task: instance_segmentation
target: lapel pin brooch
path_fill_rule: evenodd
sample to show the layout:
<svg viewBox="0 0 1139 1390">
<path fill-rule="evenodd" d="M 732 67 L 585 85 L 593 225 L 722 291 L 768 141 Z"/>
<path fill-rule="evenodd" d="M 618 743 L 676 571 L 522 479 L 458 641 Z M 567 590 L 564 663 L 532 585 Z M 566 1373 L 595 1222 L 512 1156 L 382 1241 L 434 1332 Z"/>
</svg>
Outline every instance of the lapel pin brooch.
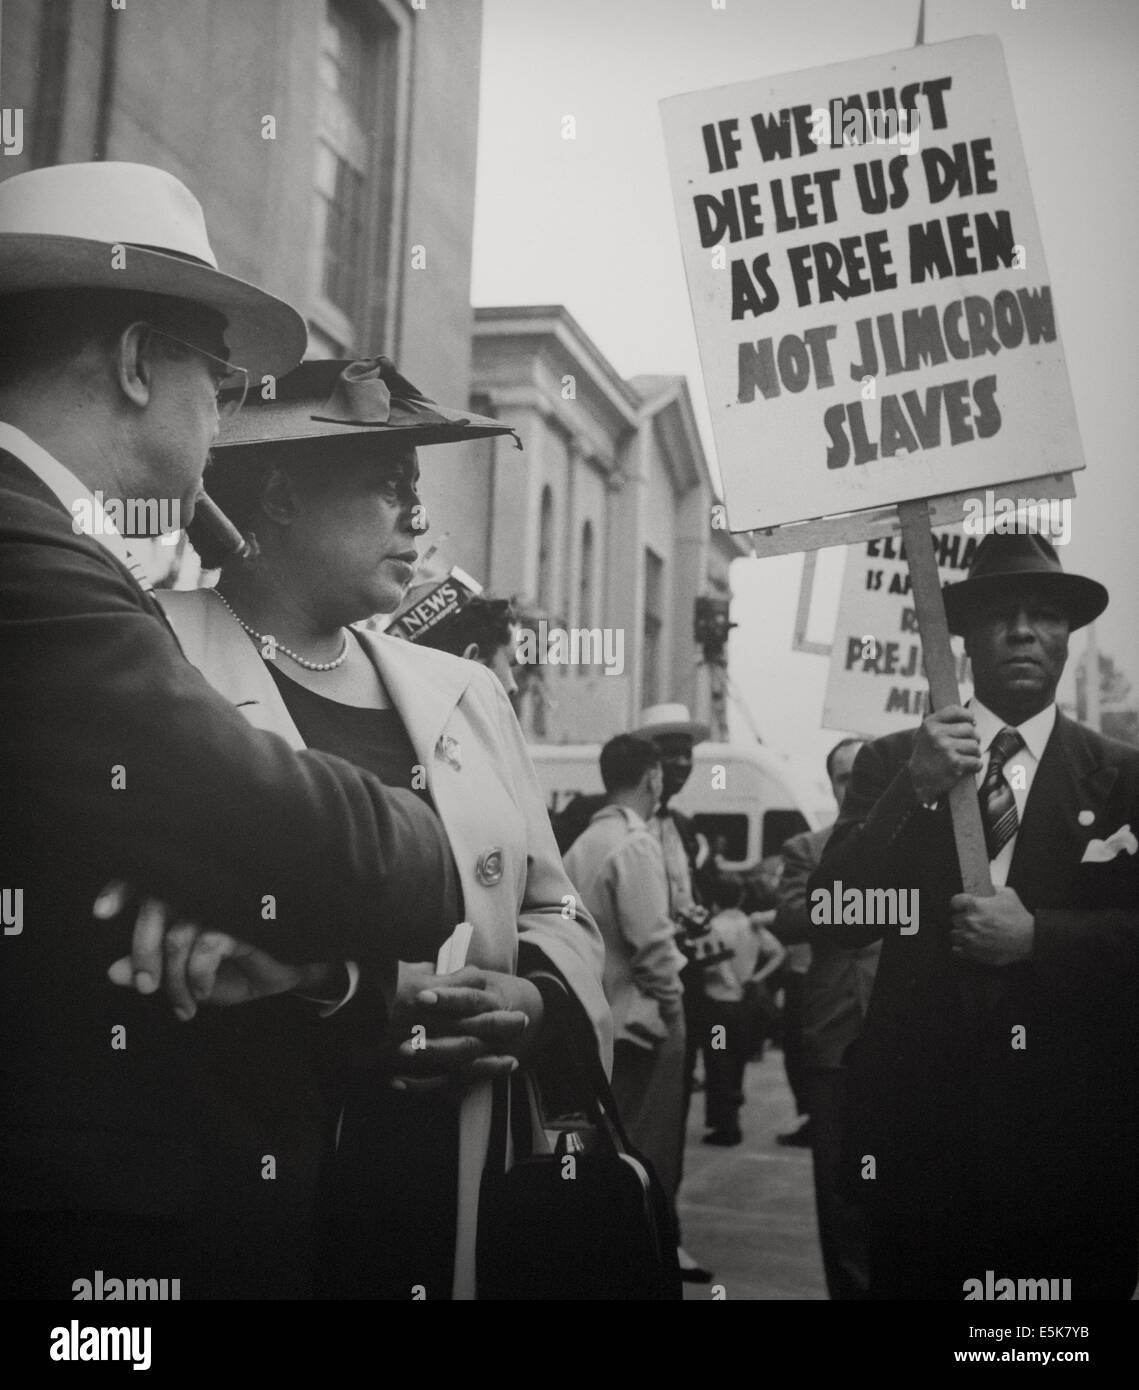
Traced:
<svg viewBox="0 0 1139 1390">
<path fill-rule="evenodd" d="M 446 763 L 457 771 L 461 770 L 462 765 L 460 744 L 457 740 L 445 734 L 440 736 L 435 750 L 437 758 Z"/>
</svg>

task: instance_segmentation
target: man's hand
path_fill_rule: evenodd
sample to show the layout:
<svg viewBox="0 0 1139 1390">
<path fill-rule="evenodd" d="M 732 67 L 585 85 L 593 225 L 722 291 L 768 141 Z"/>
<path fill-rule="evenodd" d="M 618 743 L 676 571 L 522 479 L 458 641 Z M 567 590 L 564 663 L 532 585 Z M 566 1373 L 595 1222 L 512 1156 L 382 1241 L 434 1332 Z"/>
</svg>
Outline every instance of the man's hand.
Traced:
<svg viewBox="0 0 1139 1390">
<path fill-rule="evenodd" d="M 396 999 L 388 1034 L 393 1062 L 399 1073 L 393 1085 L 418 1089 L 442 1086 L 449 1080 L 460 1083 L 510 1073 L 532 1048 L 542 1026 L 544 1010 L 541 996 L 536 987 L 524 978 L 468 966 L 449 975 L 435 975 L 430 964 L 401 964 Z"/>
<path fill-rule="evenodd" d="M 934 801 L 949 790 L 964 776 L 976 774 L 982 767 L 981 751 L 973 717 L 964 707 L 954 705 L 946 707 L 929 716 L 919 728 L 908 764 L 911 779 L 919 800 L 925 802 Z"/>
<path fill-rule="evenodd" d="M 990 897 L 978 897 L 963 893 L 955 895 L 950 902 L 953 924 L 950 933 L 953 953 L 957 956 L 988 965 L 1003 966 L 1027 959 L 1032 955 L 1034 943 L 1034 918 L 1026 909 L 1015 891 L 1007 887 L 1001 887 Z"/>
<path fill-rule="evenodd" d="M 108 968 L 108 978 L 116 985 L 135 988 L 140 994 L 153 994 L 163 987 L 177 1017 L 186 1022 L 195 1016 L 199 1004 L 230 1006 L 295 990 L 318 995 L 334 989 L 339 968 L 326 964 L 298 966 L 282 963 L 263 951 L 229 935 L 178 920 L 166 905 L 148 898 L 139 905 L 130 954 L 116 961 Z M 129 887 L 117 881 L 104 887 L 92 910 L 97 919 L 108 920 L 118 915 L 132 901 Z"/>
</svg>

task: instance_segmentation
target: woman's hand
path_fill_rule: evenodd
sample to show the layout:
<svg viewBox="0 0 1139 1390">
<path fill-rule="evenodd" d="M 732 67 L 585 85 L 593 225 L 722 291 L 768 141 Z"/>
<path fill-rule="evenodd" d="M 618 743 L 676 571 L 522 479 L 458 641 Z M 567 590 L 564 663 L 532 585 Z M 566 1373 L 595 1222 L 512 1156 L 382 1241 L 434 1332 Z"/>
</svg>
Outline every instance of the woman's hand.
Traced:
<svg viewBox="0 0 1139 1390">
<path fill-rule="evenodd" d="M 435 975 L 430 964 L 401 964 L 396 999 L 388 1034 L 393 1062 L 400 1072 L 393 1084 L 419 1089 L 444 1085 L 449 1079 L 462 1083 L 509 1073 L 532 1049 L 543 1025 L 544 1007 L 538 988 L 522 977 L 468 966 L 449 975 Z"/>
</svg>

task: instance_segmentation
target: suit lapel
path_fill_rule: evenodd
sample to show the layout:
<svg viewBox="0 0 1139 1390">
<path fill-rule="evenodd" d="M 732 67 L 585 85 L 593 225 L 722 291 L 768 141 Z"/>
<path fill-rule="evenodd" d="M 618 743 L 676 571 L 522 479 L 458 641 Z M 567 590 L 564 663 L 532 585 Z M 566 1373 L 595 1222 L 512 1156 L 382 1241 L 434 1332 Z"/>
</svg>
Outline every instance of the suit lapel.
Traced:
<svg viewBox="0 0 1139 1390">
<path fill-rule="evenodd" d="M 1068 882 L 1089 838 L 1089 825 L 1099 820 L 1118 775 L 1116 767 L 1103 766 L 1093 745 L 1081 736 L 1080 727 L 1059 713 L 1035 775 L 1018 834 L 1007 883 L 1029 905 L 1040 902 L 1049 885 L 1061 878 Z M 1079 817 L 1083 812 L 1086 824 L 1081 825 Z"/>
<path fill-rule="evenodd" d="M 437 755 L 444 756 L 448 750 L 440 742 L 447 724 L 473 677 L 473 663 L 466 665 L 428 648 L 421 648 L 402 639 L 356 630 L 372 658 L 421 762 L 431 771 Z"/>
<path fill-rule="evenodd" d="M 158 604 L 188 660 L 201 671 L 215 689 L 242 713 L 250 725 L 282 736 L 297 751 L 306 746 L 258 652 L 212 590 L 200 589 L 191 591 L 160 591 Z"/>
<path fill-rule="evenodd" d="M 498 760 L 502 748 L 493 710 L 470 689 L 481 672 L 476 664 L 395 638 L 361 634 L 427 776 L 427 786 L 450 843 L 459 872 L 465 917 L 475 927 L 467 962 L 489 969 L 511 971 L 516 956 L 518 908 L 525 895 L 528 866 L 525 823 Z M 490 876 L 492 856 L 498 860 L 498 878 Z"/>
</svg>

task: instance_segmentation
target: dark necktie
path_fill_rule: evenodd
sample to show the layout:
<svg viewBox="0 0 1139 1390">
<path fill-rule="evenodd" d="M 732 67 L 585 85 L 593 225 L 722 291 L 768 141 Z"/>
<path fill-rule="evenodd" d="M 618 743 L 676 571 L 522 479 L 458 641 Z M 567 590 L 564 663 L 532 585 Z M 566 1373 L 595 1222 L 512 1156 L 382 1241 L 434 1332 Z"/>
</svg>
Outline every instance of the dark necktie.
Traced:
<svg viewBox="0 0 1139 1390">
<path fill-rule="evenodd" d="M 996 735 L 990 747 L 989 765 L 979 791 L 989 861 L 996 859 L 1003 848 L 1017 831 L 1018 819 L 1014 795 L 1004 775 L 1004 766 L 1008 759 L 1024 745 L 1024 740 L 1015 729 L 1004 727 Z"/>
</svg>

